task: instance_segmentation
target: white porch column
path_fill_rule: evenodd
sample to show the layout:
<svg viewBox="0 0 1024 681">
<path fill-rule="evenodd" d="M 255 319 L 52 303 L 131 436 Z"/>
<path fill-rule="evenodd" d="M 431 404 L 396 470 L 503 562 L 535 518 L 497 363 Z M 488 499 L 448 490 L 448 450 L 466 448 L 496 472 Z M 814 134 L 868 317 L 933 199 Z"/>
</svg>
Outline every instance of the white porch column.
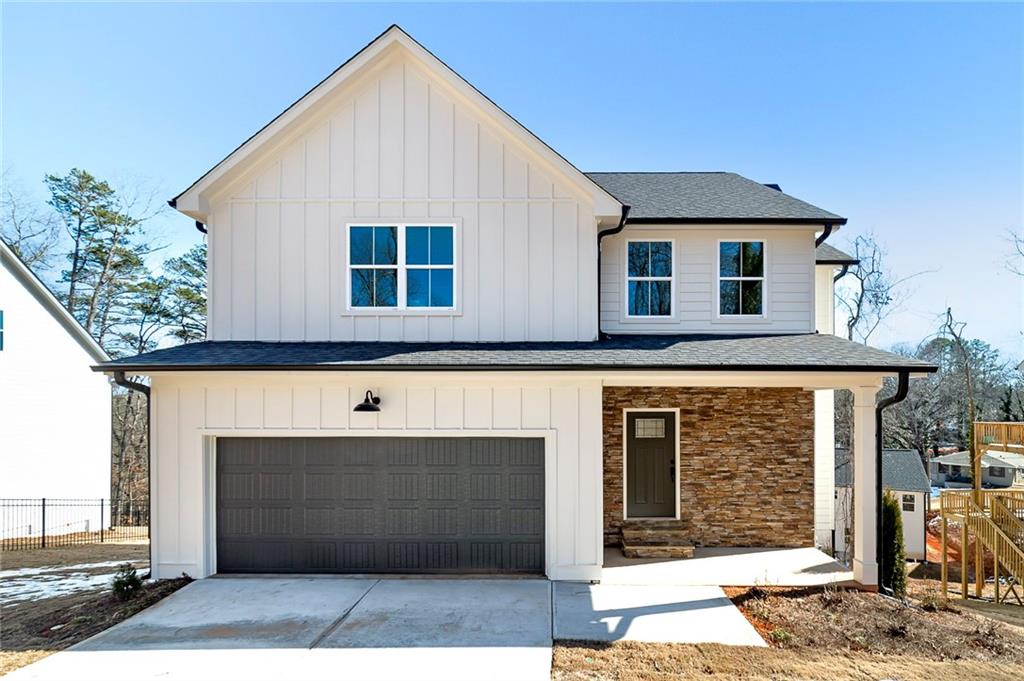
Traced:
<svg viewBox="0 0 1024 681">
<path fill-rule="evenodd" d="M 853 516 L 854 546 L 853 564 L 854 580 L 864 586 L 877 586 L 879 582 L 876 555 L 877 538 L 876 533 L 876 443 L 876 424 L 875 417 L 876 395 L 880 386 L 852 387 L 854 401 L 853 412 L 853 437 L 852 450 L 854 503 Z"/>
</svg>

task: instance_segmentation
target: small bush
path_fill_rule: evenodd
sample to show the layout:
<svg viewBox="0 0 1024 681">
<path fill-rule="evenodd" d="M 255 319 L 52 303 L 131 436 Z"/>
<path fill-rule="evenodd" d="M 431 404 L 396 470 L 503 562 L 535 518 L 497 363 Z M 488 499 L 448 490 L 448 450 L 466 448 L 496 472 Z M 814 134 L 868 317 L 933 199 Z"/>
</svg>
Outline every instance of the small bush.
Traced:
<svg viewBox="0 0 1024 681">
<path fill-rule="evenodd" d="M 882 525 L 884 542 L 882 548 L 882 584 L 890 590 L 896 598 L 905 598 L 907 585 L 906 564 L 901 511 L 899 502 L 894 494 L 887 492 L 883 498 L 882 511 Z"/>
<path fill-rule="evenodd" d="M 927 612 L 958 612 L 958 609 L 947 599 L 938 594 L 926 593 L 920 600 L 920 607 Z"/>
<path fill-rule="evenodd" d="M 792 641 L 792 634 L 786 630 L 781 628 L 773 630 L 769 635 L 774 643 L 784 646 Z"/>
<path fill-rule="evenodd" d="M 135 568 L 130 563 L 124 563 L 118 570 L 112 581 L 112 590 L 114 595 L 120 600 L 125 601 L 130 599 L 137 595 L 142 589 L 143 583 Z"/>
</svg>

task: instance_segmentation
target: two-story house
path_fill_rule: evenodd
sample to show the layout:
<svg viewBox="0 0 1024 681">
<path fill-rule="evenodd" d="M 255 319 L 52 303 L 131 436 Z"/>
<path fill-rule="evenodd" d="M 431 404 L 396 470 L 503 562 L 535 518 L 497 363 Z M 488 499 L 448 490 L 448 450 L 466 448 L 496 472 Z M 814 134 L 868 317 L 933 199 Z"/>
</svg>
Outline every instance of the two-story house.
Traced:
<svg viewBox="0 0 1024 681">
<path fill-rule="evenodd" d="M 102 371 L 149 376 L 152 392 L 153 567 L 157 577 L 235 572 L 528 572 L 559 580 L 601 580 L 605 546 L 623 544 L 633 554 L 686 555 L 692 546 L 814 546 L 817 506 L 832 509 L 832 494 L 815 504 L 816 475 L 834 470 L 830 412 L 816 431 L 816 391 L 851 389 L 855 400 L 854 476 L 856 508 L 855 578 L 875 585 L 876 397 L 884 377 L 930 371 L 928 365 L 818 332 L 818 321 L 831 316 L 831 277 L 845 255 L 816 257 L 816 246 L 846 222 L 842 217 L 732 173 L 583 173 L 397 27 L 391 27 L 171 201 L 209 235 L 209 340 L 99 365 Z"/>
</svg>

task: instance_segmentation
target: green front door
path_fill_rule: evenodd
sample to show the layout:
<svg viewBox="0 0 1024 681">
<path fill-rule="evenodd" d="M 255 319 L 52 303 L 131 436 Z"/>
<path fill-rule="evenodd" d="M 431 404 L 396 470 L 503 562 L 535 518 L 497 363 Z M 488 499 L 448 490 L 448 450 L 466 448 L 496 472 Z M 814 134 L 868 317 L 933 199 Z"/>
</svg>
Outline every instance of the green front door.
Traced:
<svg viewBox="0 0 1024 681">
<path fill-rule="evenodd" d="M 675 468 L 676 438 L 674 412 L 628 412 L 626 422 L 626 494 L 627 518 L 638 518 L 675 517 L 675 485 L 676 473 Z"/>
</svg>

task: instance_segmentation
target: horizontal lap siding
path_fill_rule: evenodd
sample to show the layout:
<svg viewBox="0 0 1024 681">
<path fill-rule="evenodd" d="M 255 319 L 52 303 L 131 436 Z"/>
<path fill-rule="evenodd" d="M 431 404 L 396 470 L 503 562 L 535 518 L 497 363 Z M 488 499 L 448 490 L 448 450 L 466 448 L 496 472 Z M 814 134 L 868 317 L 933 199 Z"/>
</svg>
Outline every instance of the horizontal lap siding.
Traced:
<svg viewBox="0 0 1024 681">
<path fill-rule="evenodd" d="M 507 437 L 517 432 L 529 437 L 539 437 L 538 430 L 548 433 L 555 494 L 545 512 L 553 515 L 553 551 L 549 577 L 595 579 L 601 562 L 600 514 L 601 438 L 601 389 L 598 381 L 520 382 L 509 378 L 499 383 L 459 382 L 459 378 L 428 380 L 422 377 L 394 376 L 370 385 L 328 377 L 286 377 L 261 375 L 225 377 L 156 377 L 153 388 L 154 562 L 157 576 L 174 577 L 184 571 L 194 576 L 204 576 L 207 534 L 204 518 L 204 434 L 271 437 L 317 433 L 332 436 L 398 435 L 413 430 L 417 437 L 454 437 L 465 434 Z M 369 388 L 383 398 L 380 413 L 356 413 L 351 410 Z"/>
<path fill-rule="evenodd" d="M 316 122 L 215 203 L 211 220 L 210 337 L 219 340 L 389 340 L 434 341 L 590 340 L 596 337 L 596 228 L 592 207 L 553 170 L 497 125 L 414 64 L 394 60 L 331 104 Z M 346 312 L 346 223 L 352 220 L 454 218 L 461 227 L 458 237 L 459 311 L 454 315 L 398 315 L 354 316 Z"/>
<path fill-rule="evenodd" d="M 815 291 L 813 234 L 808 230 L 756 230 L 674 228 L 646 229 L 632 225 L 622 233 L 605 239 L 602 245 L 601 308 L 601 326 L 604 331 L 614 333 L 750 333 L 811 332 L 815 330 Z M 768 319 L 751 322 L 716 319 L 717 253 L 718 239 L 765 240 L 768 254 L 768 269 L 766 274 Z M 637 321 L 625 319 L 625 251 L 627 239 L 674 239 L 675 280 L 674 317 L 671 321 Z"/>
</svg>

